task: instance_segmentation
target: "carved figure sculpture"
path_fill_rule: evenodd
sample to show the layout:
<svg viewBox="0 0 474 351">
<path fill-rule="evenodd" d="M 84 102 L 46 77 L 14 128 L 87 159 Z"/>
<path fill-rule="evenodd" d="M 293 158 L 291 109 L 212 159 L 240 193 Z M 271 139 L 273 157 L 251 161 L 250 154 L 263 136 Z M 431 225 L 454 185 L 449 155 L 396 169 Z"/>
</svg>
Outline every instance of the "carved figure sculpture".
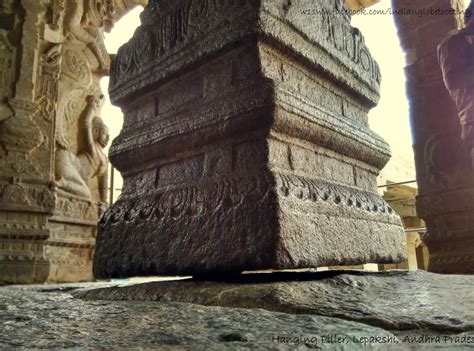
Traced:
<svg viewBox="0 0 474 351">
<path fill-rule="evenodd" d="M 67 143 L 66 129 L 77 120 L 81 107 L 81 103 L 86 95 L 90 93 L 91 87 L 94 83 L 94 77 L 106 75 L 110 64 L 110 57 L 103 43 L 102 31 L 107 19 L 112 8 L 109 9 L 103 1 L 93 0 L 87 2 L 83 1 L 71 0 L 67 5 L 64 18 L 64 28 L 66 40 L 62 43 L 61 54 L 63 58 L 59 83 L 56 125 L 56 137 L 60 143 Z M 92 63 L 97 60 L 97 64 Z"/>
<path fill-rule="evenodd" d="M 66 11 L 65 20 L 65 26 L 69 36 L 74 38 L 86 44 L 96 56 L 100 63 L 102 69 L 107 69 L 110 63 L 110 59 L 106 51 L 100 44 L 99 46 L 100 41 L 98 39 L 101 34 L 99 28 L 103 28 L 105 19 L 108 16 L 106 12 L 100 14 L 100 23 L 93 23 L 97 26 L 93 26 L 90 20 L 84 20 L 84 18 L 90 18 L 90 16 L 85 16 L 87 13 L 84 8 L 84 1 L 73 0 L 69 6 L 70 11 Z"/>
<path fill-rule="evenodd" d="M 88 184 L 89 180 L 97 177 L 101 202 L 107 202 L 108 159 L 103 150 L 106 146 L 109 140 L 109 134 L 108 129 L 98 114 L 102 105 L 103 99 L 103 95 L 87 97 L 87 105 L 83 114 L 82 119 L 79 123 L 79 150 L 77 155 L 68 150 L 67 145 L 61 142 L 61 139 L 57 139 L 58 147 L 56 155 L 56 179 L 60 188 L 66 191 L 82 197 L 91 198 L 91 194 Z"/>
<path fill-rule="evenodd" d="M 462 131 L 461 136 L 462 140 L 471 151 L 471 159 L 474 167 L 474 18 L 473 14 L 474 10 L 474 2 L 472 2 L 466 11 L 465 20 L 465 28 L 450 36 L 441 43 L 438 47 L 438 57 L 442 71 L 445 84 L 449 92 L 457 107 L 459 115 Z"/>
<path fill-rule="evenodd" d="M 58 30 L 62 27 L 64 18 L 65 8 L 65 0 L 57 0 L 52 2 L 52 17 L 50 26 L 52 30 Z"/>
</svg>

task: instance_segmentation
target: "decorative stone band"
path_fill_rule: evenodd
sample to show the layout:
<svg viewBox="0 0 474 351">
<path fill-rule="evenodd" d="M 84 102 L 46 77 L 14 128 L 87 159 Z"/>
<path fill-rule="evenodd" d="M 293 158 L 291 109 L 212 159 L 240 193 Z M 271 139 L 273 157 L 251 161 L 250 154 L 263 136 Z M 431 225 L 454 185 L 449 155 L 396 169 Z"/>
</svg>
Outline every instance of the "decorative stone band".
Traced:
<svg viewBox="0 0 474 351">
<path fill-rule="evenodd" d="M 224 99 L 208 101 L 203 101 L 199 104 L 194 103 L 188 110 L 175 110 L 160 116 L 147 115 L 145 120 L 149 123 L 129 128 L 126 132 L 122 132 L 114 141 L 109 152 L 109 157 L 114 166 L 121 171 L 134 172 L 136 167 L 143 169 L 149 163 L 153 163 L 158 159 L 173 155 L 190 148 L 190 142 L 192 142 L 192 148 L 212 143 L 214 141 L 235 135 L 237 131 L 243 131 L 262 130 L 262 137 L 267 134 L 272 119 L 273 103 L 273 84 L 260 80 L 243 90 L 235 91 L 233 99 Z"/>
<path fill-rule="evenodd" d="M 90 200 L 88 200 L 69 194 L 67 195 L 59 196 L 55 206 L 54 216 L 50 219 L 54 221 L 78 223 L 92 225 L 96 224 L 100 215 L 100 208 L 97 203 Z"/>
<path fill-rule="evenodd" d="M 359 31 L 351 27 L 347 18 L 341 10 L 342 2 L 338 0 L 319 2 L 300 0 L 289 2 L 269 0 L 225 0 L 217 2 L 205 0 L 182 0 L 178 1 L 163 1 L 160 5 L 148 6 L 143 15 L 143 23 L 129 42 L 120 48 L 117 58 L 112 62 L 111 71 L 110 92 L 112 101 L 116 104 L 123 105 L 122 101 L 127 100 L 142 93 L 146 88 L 156 85 L 190 65 L 196 63 L 231 44 L 247 38 L 273 42 L 295 55 L 302 57 L 322 72 L 331 76 L 350 91 L 361 96 L 372 106 L 378 101 L 379 94 L 380 72 L 377 64 L 370 54 Z M 311 16 L 304 13 L 309 9 L 316 9 L 318 16 Z"/>
<path fill-rule="evenodd" d="M 212 216 L 213 212 L 223 208 L 230 210 L 240 206 L 246 202 L 263 202 L 268 199 L 268 194 L 276 181 L 276 191 L 281 198 L 293 197 L 303 201 L 317 202 L 321 201 L 330 205 L 346 207 L 351 207 L 360 211 L 360 218 L 366 218 L 367 213 L 372 213 L 386 215 L 387 219 L 392 217 L 394 223 L 399 223 L 398 217 L 389 205 L 377 194 L 332 183 L 322 180 L 296 176 L 288 174 L 275 174 L 274 180 L 269 178 L 255 175 L 251 176 L 209 180 L 189 186 L 182 186 L 169 189 L 157 190 L 157 193 L 135 199 L 130 196 L 121 198 L 101 219 L 100 224 L 114 225 L 120 222 L 132 222 L 137 223 L 154 219 L 162 220 L 166 218 L 176 220 L 186 217 Z"/>
<path fill-rule="evenodd" d="M 294 197 L 303 201 L 309 201 L 314 202 L 321 201 L 326 202 L 331 205 L 337 205 L 343 207 L 351 207 L 358 210 L 370 213 L 387 215 L 387 217 L 393 217 L 395 223 L 399 223 L 398 216 L 388 204 L 377 194 L 333 183 L 318 179 L 314 179 L 286 174 L 277 174 L 276 177 L 278 191 L 281 196 L 286 197 Z M 361 218 L 366 218 L 367 213 L 364 213 Z"/>
<path fill-rule="evenodd" d="M 380 170 L 386 165 L 391 155 L 390 147 L 381 137 L 366 127 L 326 110 L 313 101 L 278 84 L 275 92 L 276 97 L 277 111 L 275 121 L 271 130 L 309 141 L 366 163 Z"/>
<path fill-rule="evenodd" d="M 100 221 L 101 225 L 113 225 L 123 222 L 132 222 L 136 223 L 151 220 L 162 220 L 166 219 L 177 220 L 184 217 L 211 217 L 214 212 L 221 209 L 231 210 L 240 206 L 246 201 L 255 202 L 263 202 L 267 199 L 270 188 L 270 180 L 264 177 L 255 175 L 246 177 L 237 177 L 226 179 L 209 180 L 189 186 L 188 185 L 166 189 L 157 190 L 157 193 L 138 198 L 122 197 L 105 214 Z"/>
<path fill-rule="evenodd" d="M 55 203 L 55 196 L 53 191 L 49 188 L 45 182 L 38 182 L 41 184 L 30 184 L 25 181 L 20 182 L 0 183 L 0 210 L 5 210 L 9 211 L 22 210 L 26 209 L 32 212 L 48 213 L 52 213 Z"/>
<path fill-rule="evenodd" d="M 374 167 L 378 170 L 384 167 L 390 156 L 390 148 L 386 142 L 365 126 L 326 110 L 309 99 L 286 88 L 281 84 L 260 80 L 253 84 L 232 92 L 236 95 L 233 99 L 219 99 L 194 103 L 184 110 L 174 110 L 154 117 L 152 111 L 143 119 L 149 122 L 131 126 L 115 139 L 110 150 L 110 159 L 118 170 L 133 173 L 158 159 L 171 156 L 189 149 L 189 142 L 192 141 L 194 149 L 221 139 L 229 138 L 243 131 L 248 132 L 260 131 L 261 139 L 269 136 L 270 130 L 309 141 L 366 163 Z"/>
</svg>

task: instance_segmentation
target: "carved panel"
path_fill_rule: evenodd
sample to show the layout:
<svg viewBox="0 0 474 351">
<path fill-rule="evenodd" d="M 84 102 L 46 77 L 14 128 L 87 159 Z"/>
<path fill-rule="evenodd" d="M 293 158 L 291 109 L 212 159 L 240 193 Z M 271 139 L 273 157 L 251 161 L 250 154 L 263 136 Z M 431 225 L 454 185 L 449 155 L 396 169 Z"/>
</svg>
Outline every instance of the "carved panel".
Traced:
<svg viewBox="0 0 474 351">
<path fill-rule="evenodd" d="M 123 198 L 100 220 L 105 223 L 112 224 L 120 222 L 136 222 L 146 221 L 152 217 L 158 221 L 177 220 L 184 217 L 210 217 L 214 211 L 225 209 L 229 211 L 247 203 L 265 202 L 272 187 L 272 180 L 256 175 L 254 176 L 214 179 L 188 186 L 183 186 L 170 190 L 158 190 L 157 195 L 150 195 L 131 200 Z M 377 194 L 343 186 L 318 179 L 275 173 L 276 189 L 278 194 L 284 198 L 291 197 L 298 199 L 303 202 L 322 202 L 334 206 L 346 206 L 365 212 L 389 215 L 398 220 L 397 216 L 389 205 Z"/>
<path fill-rule="evenodd" d="M 428 185 L 431 187 L 430 192 L 454 188 L 463 184 L 469 184 L 471 180 L 470 163 L 464 148 L 458 135 L 443 131 L 434 134 L 427 138 L 423 152 L 426 178 L 428 184 L 422 184 L 422 188 L 424 192 Z"/>
<path fill-rule="evenodd" d="M 43 208 L 53 208 L 55 204 L 55 197 L 52 190 L 39 186 L 28 185 L 16 181 L 8 184 L 0 184 L 0 202 L 4 204 L 10 204 L 31 206 Z"/>
<path fill-rule="evenodd" d="M 58 98 L 58 85 L 61 62 L 61 44 L 55 44 L 46 50 L 41 57 L 41 68 L 40 75 L 38 79 L 37 98 L 38 111 L 42 118 L 50 123 L 56 116 L 56 109 Z"/>
<path fill-rule="evenodd" d="M 4 155 L 0 154 L 0 173 L 8 174 L 14 176 L 34 175 L 36 176 L 40 175 L 39 169 L 29 157 L 34 150 L 44 143 L 45 137 L 36 124 L 33 119 L 36 112 L 36 107 L 34 104 L 15 99 L 9 99 L 8 101 L 14 112 L 14 117 L 7 119 L 2 125 L 0 129 L 0 150 L 2 147 L 5 151 Z"/>
<path fill-rule="evenodd" d="M 69 218 L 75 220 L 84 220 L 94 222 L 98 221 L 99 215 L 99 207 L 95 203 L 76 198 L 66 197 L 59 196 L 56 205 L 54 214 L 58 217 Z"/>
<path fill-rule="evenodd" d="M 249 0 L 224 0 L 220 1 L 206 0 L 183 0 L 174 4 L 154 2 L 150 4 L 142 15 L 142 26 L 138 28 L 136 33 L 126 46 L 122 46 L 119 50 L 119 54 L 112 64 L 110 85 L 114 87 L 119 79 L 123 82 L 137 74 L 147 70 L 156 58 L 164 60 L 189 44 L 196 41 L 215 31 L 219 25 L 233 19 L 240 14 L 244 16 L 248 16 L 245 12 L 249 11 Z M 208 21 L 207 26 L 202 26 L 203 18 Z"/>
<path fill-rule="evenodd" d="M 59 45 L 55 45 L 46 51 L 44 72 L 46 77 L 43 90 L 57 101 L 57 111 L 55 121 L 55 179 L 58 183 L 59 188 L 71 194 L 95 201 L 105 201 L 107 158 L 102 149 L 108 141 L 108 132 L 100 117 L 100 106 L 91 107 L 91 95 L 100 100 L 101 93 L 99 83 L 101 77 L 107 74 L 110 61 L 109 56 L 105 48 L 103 34 L 107 20 L 111 18 L 113 10 L 113 2 L 109 0 L 86 0 L 73 3 L 66 1 L 64 9 L 64 41 Z M 48 94 L 44 93 L 41 98 L 45 106 L 49 106 Z M 93 179 L 98 185 L 89 182 Z M 105 139 L 99 142 L 99 138 Z"/>
<path fill-rule="evenodd" d="M 211 216 L 214 211 L 225 209 L 231 210 L 249 202 L 265 202 L 270 189 L 268 180 L 260 176 L 236 177 L 232 179 L 220 179 L 190 186 L 186 186 L 171 190 L 160 191 L 155 195 L 151 195 L 130 201 L 123 199 L 116 204 L 111 210 L 107 211 L 101 221 L 112 225 L 119 222 L 146 221 L 152 216 L 159 221 L 174 220 L 184 217 L 201 217 Z"/>
</svg>

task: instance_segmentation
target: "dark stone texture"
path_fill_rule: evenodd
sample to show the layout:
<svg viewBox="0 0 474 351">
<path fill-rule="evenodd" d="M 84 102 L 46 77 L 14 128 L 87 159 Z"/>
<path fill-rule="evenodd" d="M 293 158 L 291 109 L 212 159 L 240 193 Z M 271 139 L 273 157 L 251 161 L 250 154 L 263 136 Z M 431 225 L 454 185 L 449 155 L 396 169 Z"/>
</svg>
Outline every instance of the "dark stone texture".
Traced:
<svg viewBox="0 0 474 351">
<path fill-rule="evenodd" d="M 220 281 L 192 281 L 158 282 L 121 287 L 91 290 L 75 295 L 87 299 L 129 300 L 172 302 L 182 302 L 216 306 L 254 308 L 262 308 L 278 312 L 314 314 L 351 320 L 383 328 L 390 331 L 422 330 L 436 332 L 460 333 L 474 331 L 474 276 L 446 276 L 418 271 L 392 271 L 372 273 L 352 271 L 330 271 L 313 273 L 281 273 L 244 275 Z"/>
<path fill-rule="evenodd" d="M 189 304 L 171 303 L 84 301 L 72 298 L 69 294 L 71 289 L 83 287 L 87 285 L 79 285 L 73 286 L 61 285 L 48 288 L 37 286 L 22 286 L 0 287 L 0 349 L 113 349 L 195 350 L 287 350 L 298 346 L 298 349 L 312 349 L 321 347 L 321 336 L 336 335 L 347 338 L 351 342 L 347 345 L 325 344 L 326 348 L 335 347 L 339 350 L 379 350 L 384 345 L 355 343 L 351 340 L 376 335 L 382 337 L 394 337 L 391 333 L 381 329 L 358 323 L 335 318 L 305 315 L 295 315 L 265 311 L 261 309 L 252 310 L 237 308 L 208 307 Z M 292 338 L 301 336 L 310 339 L 299 345 L 295 342 L 277 342 L 272 339 L 279 336 Z"/>
<path fill-rule="evenodd" d="M 289 350 L 298 349 L 349 350 L 434 350 L 471 350 L 474 343 L 472 293 L 473 276 L 442 276 L 418 272 L 397 272 L 373 274 L 354 272 L 331 271 L 322 273 L 245 275 L 239 279 L 230 276 L 219 281 L 173 281 L 139 284 L 132 282 L 94 283 L 0 287 L 0 349 L 61 349 L 68 348 L 91 349 L 228 350 Z M 116 299 L 129 301 L 96 301 L 92 299 Z M 363 338 L 378 337 L 364 345 Z M 338 337 L 346 338 L 343 344 L 334 342 Z M 193 301 L 195 304 L 172 301 Z"/>
<path fill-rule="evenodd" d="M 455 18 L 460 9 L 464 9 L 464 1 L 439 1 L 435 0 L 423 1 L 392 0 L 392 8 L 412 12 L 423 11 L 427 13 L 445 13 L 450 15 L 440 16 L 430 15 L 421 20 L 412 16 L 394 16 L 401 44 L 407 54 L 405 73 L 407 80 L 407 92 L 412 130 L 418 189 L 417 204 L 417 212 L 426 224 L 427 232 L 423 239 L 424 243 L 428 246 L 430 255 L 428 269 L 433 272 L 455 274 L 474 274 L 474 176 L 469 143 L 463 143 L 460 119 L 456 106 L 443 82 L 450 80 L 451 75 L 463 70 L 463 67 L 451 67 L 454 61 L 450 59 L 445 70 L 445 78 L 440 66 L 447 54 L 446 49 L 453 50 L 449 56 L 460 58 L 456 65 L 462 65 L 464 56 L 466 66 L 470 67 L 471 61 L 463 52 L 473 50 L 457 46 L 465 41 L 454 41 L 448 46 L 441 44 L 450 34 L 457 33 Z M 456 95 L 465 92 L 460 86 L 452 92 Z M 472 97 L 472 93 L 467 92 L 466 97 Z M 463 37 L 468 38 L 468 33 L 464 32 Z M 438 47 L 441 43 L 440 50 L 438 56 Z"/>
<path fill-rule="evenodd" d="M 399 218 L 377 193 L 376 176 L 390 157 L 388 145 L 368 128 L 367 113 L 377 103 L 380 75 L 377 64 L 370 55 L 359 31 L 350 26 L 350 20 L 342 10 L 345 1 L 224 0 L 220 1 L 165 0 L 151 3 L 142 14 L 142 24 L 131 41 L 120 49 L 111 69 L 111 98 L 124 112 L 124 128 L 111 147 L 110 160 L 123 173 L 124 185 L 121 197 L 103 216 L 99 225 L 93 271 L 97 278 L 160 274 L 194 275 L 215 272 L 239 272 L 245 270 L 302 268 L 349 264 L 400 262 L 406 255 L 405 238 Z M 310 16 L 306 10 L 319 10 L 322 16 Z"/>
</svg>

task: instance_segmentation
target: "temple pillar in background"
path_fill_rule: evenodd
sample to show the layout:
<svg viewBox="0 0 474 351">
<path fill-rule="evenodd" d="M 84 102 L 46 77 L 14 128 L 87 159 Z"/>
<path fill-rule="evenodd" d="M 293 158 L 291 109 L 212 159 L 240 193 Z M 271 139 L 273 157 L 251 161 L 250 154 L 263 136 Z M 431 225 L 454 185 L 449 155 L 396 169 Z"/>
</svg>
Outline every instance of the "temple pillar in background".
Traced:
<svg viewBox="0 0 474 351">
<path fill-rule="evenodd" d="M 108 74 L 110 59 L 104 45 L 103 32 L 131 5 L 131 1 L 91 0 L 66 1 L 62 0 L 2 0 L 0 7 L 0 283 L 27 283 L 51 281 L 80 281 L 92 279 L 91 263 L 95 242 L 96 225 L 101 214 L 106 209 L 107 173 L 108 160 L 103 150 L 108 140 L 108 131 L 100 117 L 102 95 L 99 85 L 101 77 Z"/>
<path fill-rule="evenodd" d="M 400 0 L 392 0 L 395 10 L 404 11 L 405 14 L 396 15 L 395 19 L 401 43 L 406 55 L 407 94 L 410 101 L 410 113 L 414 142 L 415 159 L 419 189 L 417 200 L 417 213 L 426 222 L 427 232 L 423 239 L 430 252 L 429 270 L 433 272 L 446 273 L 474 273 L 474 175 L 471 165 L 469 152 L 462 142 L 460 125 L 457 110 L 445 86 L 437 55 L 437 48 L 441 41 L 451 32 L 455 31 L 461 21 L 463 1 L 438 0 L 422 1 Z M 457 14 L 449 13 L 452 8 L 458 10 Z M 406 12 L 411 11 L 411 15 Z"/>
</svg>

